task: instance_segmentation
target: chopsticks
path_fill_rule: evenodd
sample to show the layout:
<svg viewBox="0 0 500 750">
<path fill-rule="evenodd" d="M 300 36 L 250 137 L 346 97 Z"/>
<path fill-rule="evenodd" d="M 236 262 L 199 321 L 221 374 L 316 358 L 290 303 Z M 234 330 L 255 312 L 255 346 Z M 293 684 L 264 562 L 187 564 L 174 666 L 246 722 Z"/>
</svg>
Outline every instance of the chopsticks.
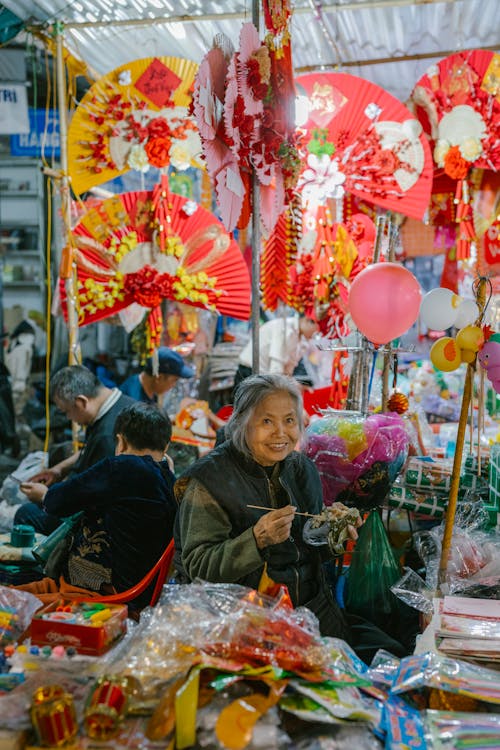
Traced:
<svg viewBox="0 0 500 750">
<path fill-rule="evenodd" d="M 249 508 L 269 511 L 274 510 L 276 510 L 276 508 L 272 508 L 264 506 L 253 505 L 247 504 L 248 509 Z M 303 516 L 313 518 L 318 518 L 318 514 L 314 514 L 296 511 L 295 515 Z"/>
</svg>

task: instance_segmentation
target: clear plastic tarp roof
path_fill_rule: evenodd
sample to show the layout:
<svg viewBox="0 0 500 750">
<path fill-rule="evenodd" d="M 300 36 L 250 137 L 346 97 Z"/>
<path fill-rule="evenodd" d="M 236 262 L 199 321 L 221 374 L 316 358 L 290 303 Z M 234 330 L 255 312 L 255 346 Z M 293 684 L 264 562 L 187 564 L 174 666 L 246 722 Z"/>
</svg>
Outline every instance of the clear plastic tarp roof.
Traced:
<svg viewBox="0 0 500 750">
<path fill-rule="evenodd" d="M 381 86 L 404 102 L 429 65 L 456 51 L 478 48 L 500 50 L 500 1 L 496 0 L 360 0 L 329 2 L 314 0 L 296 0 L 292 22 L 292 46 L 294 67 L 298 73 L 319 70 L 339 70 L 363 77 Z M 50 25 L 57 21 L 64 23 L 65 45 L 100 75 L 132 60 L 152 56 L 180 56 L 199 62 L 210 47 L 215 34 L 223 33 L 237 45 L 241 24 L 252 19 L 252 2 L 239 0 L 69 0 L 3 0 L 3 5 L 19 17 L 36 25 Z"/>
</svg>

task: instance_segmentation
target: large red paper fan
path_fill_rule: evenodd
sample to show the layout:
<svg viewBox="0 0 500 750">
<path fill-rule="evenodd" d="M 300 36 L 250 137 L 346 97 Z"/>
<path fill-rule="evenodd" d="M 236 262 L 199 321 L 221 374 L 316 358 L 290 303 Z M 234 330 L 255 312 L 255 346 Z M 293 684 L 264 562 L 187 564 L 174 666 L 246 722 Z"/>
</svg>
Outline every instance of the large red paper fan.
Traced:
<svg viewBox="0 0 500 750">
<path fill-rule="evenodd" d="M 299 76 L 296 80 L 298 93 L 309 98 L 309 117 L 305 126 L 307 131 L 306 144 L 310 153 L 318 163 L 326 152 L 335 161 L 340 178 L 336 181 L 343 186 L 339 193 L 351 193 L 379 206 L 417 218 L 423 218 L 428 205 L 432 183 L 432 158 L 428 144 L 419 122 L 405 106 L 379 86 L 358 77 L 342 73 L 318 73 Z"/>
<path fill-rule="evenodd" d="M 251 286 L 247 267 L 238 245 L 215 216 L 195 203 L 163 188 L 150 192 L 142 191 L 118 195 L 100 202 L 89 210 L 80 220 L 72 232 L 72 243 L 75 248 L 80 325 L 85 325 L 115 314 L 135 302 L 152 309 L 160 303 L 158 297 L 173 299 L 183 303 L 215 310 L 222 314 L 246 320 L 250 313 Z M 64 284 L 61 280 L 60 290 L 63 313 L 67 318 L 67 302 Z M 157 221 L 157 200 L 164 201 L 164 224 Z"/>
</svg>

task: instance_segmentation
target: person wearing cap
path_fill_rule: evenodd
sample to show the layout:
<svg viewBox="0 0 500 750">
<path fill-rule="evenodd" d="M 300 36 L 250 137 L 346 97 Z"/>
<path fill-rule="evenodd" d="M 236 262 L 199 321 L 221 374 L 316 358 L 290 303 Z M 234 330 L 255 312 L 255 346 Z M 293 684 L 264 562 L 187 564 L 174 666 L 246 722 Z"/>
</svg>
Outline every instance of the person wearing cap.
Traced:
<svg viewBox="0 0 500 750">
<path fill-rule="evenodd" d="M 122 392 L 136 400 L 148 403 L 157 403 L 159 398 L 174 387 L 179 378 L 188 379 L 194 377 L 194 370 L 186 365 L 181 355 L 167 347 L 159 347 L 158 352 L 158 373 L 154 375 L 154 357 L 149 357 L 142 372 L 129 376 L 119 387 Z"/>
</svg>

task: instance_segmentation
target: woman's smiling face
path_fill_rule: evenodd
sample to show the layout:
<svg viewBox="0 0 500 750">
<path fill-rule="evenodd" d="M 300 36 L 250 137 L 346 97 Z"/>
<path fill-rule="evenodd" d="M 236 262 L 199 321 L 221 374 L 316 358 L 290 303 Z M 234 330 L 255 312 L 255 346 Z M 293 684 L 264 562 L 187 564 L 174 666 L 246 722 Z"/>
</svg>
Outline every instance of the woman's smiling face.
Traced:
<svg viewBox="0 0 500 750">
<path fill-rule="evenodd" d="M 300 436 L 300 431 L 295 402 L 289 394 L 283 391 L 278 391 L 263 399 L 256 408 L 248 423 L 246 437 L 247 444 L 255 461 L 264 466 L 270 466 L 282 460 L 293 450 Z"/>
</svg>

